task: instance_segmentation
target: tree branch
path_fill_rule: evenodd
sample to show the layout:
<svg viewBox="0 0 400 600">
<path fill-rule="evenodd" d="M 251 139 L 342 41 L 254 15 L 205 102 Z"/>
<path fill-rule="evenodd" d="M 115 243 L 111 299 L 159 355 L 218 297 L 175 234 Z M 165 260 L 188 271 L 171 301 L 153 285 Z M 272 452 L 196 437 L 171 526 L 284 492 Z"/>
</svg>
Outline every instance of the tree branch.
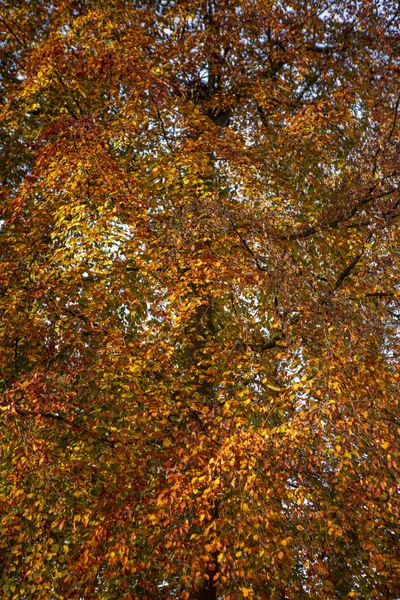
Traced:
<svg viewBox="0 0 400 600">
<path fill-rule="evenodd" d="M 293 233 L 285 237 L 281 235 L 281 239 L 297 240 L 306 238 L 318 232 L 330 229 L 335 229 L 340 225 L 350 220 L 358 211 L 362 207 L 374 201 L 394 193 L 400 188 L 394 187 L 391 189 L 374 196 L 370 195 L 368 196 L 355 205 L 347 215 L 341 215 L 333 220 L 328 222 L 326 225 L 317 226 L 313 226 L 297 233 Z M 377 188 L 377 183 L 370 191 L 370 194 Z"/>
<path fill-rule="evenodd" d="M 338 289 L 346 278 L 350 275 L 354 268 L 360 260 L 364 254 L 364 250 L 363 250 L 358 254 L 354 257 L 354 258 L 349 264 L 339 275 L 335 283 L 332 293 Z"/>
</svg>

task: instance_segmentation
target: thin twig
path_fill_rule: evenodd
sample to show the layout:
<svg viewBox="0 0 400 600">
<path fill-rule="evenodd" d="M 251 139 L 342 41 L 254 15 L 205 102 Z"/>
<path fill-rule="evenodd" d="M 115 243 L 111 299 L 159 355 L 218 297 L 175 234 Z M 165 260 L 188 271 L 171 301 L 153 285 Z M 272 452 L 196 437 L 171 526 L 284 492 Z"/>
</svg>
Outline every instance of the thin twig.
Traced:
<svg viewBox="0 0 400 600">
<path fill-rule="evenodd" d="M 394 111 L 394 115 L 393 122 L 391 130 L 387 139 L 387 143 L 388 142 L 390 141 L 395 129 L 397 118 L 397 114 L 400 101 L 400 93 L 399 96 L 397 98 Z"/>
</svg>

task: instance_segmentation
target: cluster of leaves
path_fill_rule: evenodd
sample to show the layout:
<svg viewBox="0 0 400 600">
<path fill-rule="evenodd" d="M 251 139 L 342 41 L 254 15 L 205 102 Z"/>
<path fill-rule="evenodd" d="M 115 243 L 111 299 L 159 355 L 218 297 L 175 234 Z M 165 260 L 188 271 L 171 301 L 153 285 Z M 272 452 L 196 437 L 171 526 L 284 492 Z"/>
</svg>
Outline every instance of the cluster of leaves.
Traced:
<svg viewBox="0 0 400 600">
<path fill-rule="evenodd" d="M 400 13 L 395 0 L 218 0 L 61 0 L 15 0 L 3 3 L 0 84 L 1 109 L 0 334 L 0 582 L 4 599 L 272 599 L 394 598 L 400 596 L 398 472 L 399 439 L 400 149 L 399 125 Z"/>
</svg>

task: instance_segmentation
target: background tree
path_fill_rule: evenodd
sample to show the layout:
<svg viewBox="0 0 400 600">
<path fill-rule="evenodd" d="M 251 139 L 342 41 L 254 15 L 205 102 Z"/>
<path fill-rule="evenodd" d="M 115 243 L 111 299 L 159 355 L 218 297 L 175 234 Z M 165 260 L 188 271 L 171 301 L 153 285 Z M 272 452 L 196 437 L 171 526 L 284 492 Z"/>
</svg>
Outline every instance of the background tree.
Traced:
<svg viewBox="0 0 400 600">
<path fill-rule="evenodd" d="M 15 0 L 3 3 L 1 20 L 2 178 L 1 264 L 1 495 L 0 580 L 5 598 L 272 599 L 395 598 L 400 595 L 398 543 L 399 319 L 399 8 L 392 0 L 299 1 L 231 0 L 132 1 L 70 0 L 59 2 Z"/>
</svg>

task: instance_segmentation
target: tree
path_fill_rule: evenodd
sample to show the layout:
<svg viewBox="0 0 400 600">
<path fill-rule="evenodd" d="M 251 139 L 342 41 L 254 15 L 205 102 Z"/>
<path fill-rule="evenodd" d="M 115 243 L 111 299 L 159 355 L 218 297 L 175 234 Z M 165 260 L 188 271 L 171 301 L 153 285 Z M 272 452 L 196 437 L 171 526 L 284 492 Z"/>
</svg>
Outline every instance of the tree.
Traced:
<svg viewBox="0 0 400 600">
<path fill-rule="evenodd" d="M 400 11 L 393 0 L 289 0 L 184 0 L 138 1 L 64 0 L 60 2 L 15 0 L 3 3 L 1 56 L 2 146 L 1 297 L 1 496 L 0 579 L 4 598 L 259 599 L 395 598 L 400 595 L 398 543 L 399 323 L 399 39 Z"/>
</svg>

